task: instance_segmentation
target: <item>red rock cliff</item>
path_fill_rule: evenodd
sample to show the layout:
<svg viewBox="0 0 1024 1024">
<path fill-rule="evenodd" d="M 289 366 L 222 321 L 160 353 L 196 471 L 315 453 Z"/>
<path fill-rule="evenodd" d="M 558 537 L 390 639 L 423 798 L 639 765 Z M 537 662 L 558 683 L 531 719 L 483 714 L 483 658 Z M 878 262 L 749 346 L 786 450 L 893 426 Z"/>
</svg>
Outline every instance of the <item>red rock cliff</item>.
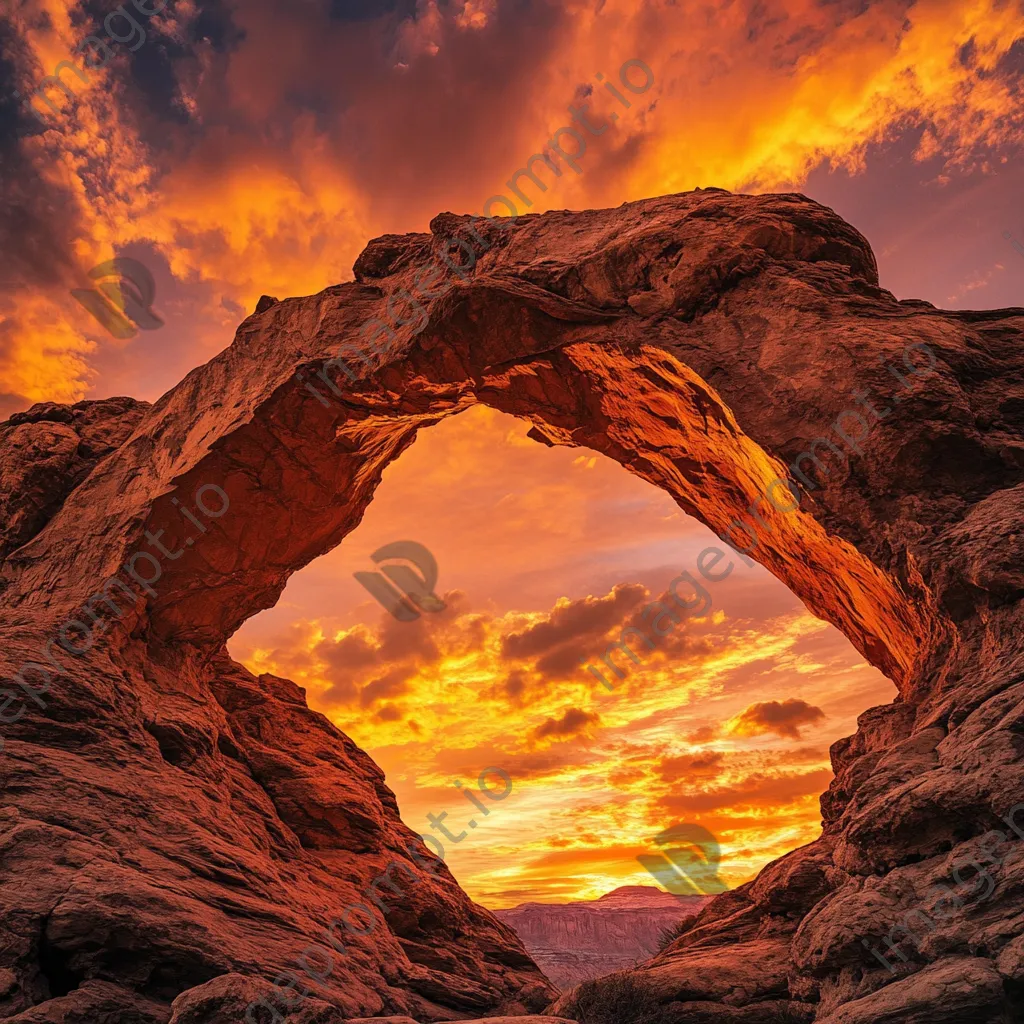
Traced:
<svg viewBox="0 0 1024 1024">
<path fill-rule="evenodd" d="M 378 769 L 284 681 L 251 676 L 225 656 L 224 642 L 248 616 L 275 603 L 290 574 L 330 548 L 358 523 L 386 466 L 425 427 L 478 401 L 532 420 L 539 441 L 592 447 L 669 492 L 682 507 L 750 552 L 899 684 L 899 702 L 863 715 L 857 735 L 833 747 L 836 780 L 823 800 L 825 835 L 704 910 L 691 931 L 645 969 L 666 1004 L 753 1024 L 780 1010 L 825 1021 L 1020 1019 L 1023 972 L 1021 857 L 1004 857 L 992 899 L 967 903 L 889 971 L 860 945 L 910 909 L 1023 796 L 1021 782 L 1024 417 L 1024 310 L 947 313 L 920 302 L 898 302 L 880 286 L 868 243 L 831 211 L 797 195 L 748 197 L 707 190 L 595 211 L 522 216 L 515 225 L 481 227 L 477 262 L 426 305 L 426 322 L 400 326 L 381 351 L 363 333 L 398 287 L 413 288 L 468 220 L 445 213 L 428 234 L 375 239 L 356 263 L 356 282 L 262 307 L 242 324 L 232 345 L 150 407 L 94 412 L 113 451 L 84 455 L 59 422 L 88 445 L 88 429 L 62 410 L 3 428 L 0 480 L 33 482 L 7 494 L 6 558 L 0 569 L 0 675 L 9 681 L 42 651 L 50 688 L 6 727 L 0 762 L 0 1020 L 99 1019 L 98 1006 L 114 1005 L 112 1020 L 167 1020 L 175 996 L 178 1022 L 228 1020 L 227 976 L 273 976 L 411 840 Z M 409 1011 L 426 1020 L 539 1007 L 549 993 L 511 931 L 471 903 L 442 868 L 340 963 L 319 996 L 350 1014 Z M 825 457 L 797 511 L 761 496 L 866 390 L 889 409 L 862 440 Z M 328 401 L 302 386 L 340 349 L 364 353 L 351 381 L 336 368 Z M 128 562 L 142 581 L 114 593 L 116 614 L 94 596 Z M 912 375 L 906 347 L 923 344 L 936 360 L 927 375 Z M 215 514 L 192 526 L 179 511 L 202 500 Z M 50 486 L 38 465 L 49 457 L 61 478 Z M 174 557 L 134 558 L 155 548 L 149 531 Z M 196 1003 L 187 991 L 208 981 L 217 990 Z M 52 646 L 60 630 L 81 657 Z M 46 685 L 38 668 L 21 680 Z"/>
</svg>

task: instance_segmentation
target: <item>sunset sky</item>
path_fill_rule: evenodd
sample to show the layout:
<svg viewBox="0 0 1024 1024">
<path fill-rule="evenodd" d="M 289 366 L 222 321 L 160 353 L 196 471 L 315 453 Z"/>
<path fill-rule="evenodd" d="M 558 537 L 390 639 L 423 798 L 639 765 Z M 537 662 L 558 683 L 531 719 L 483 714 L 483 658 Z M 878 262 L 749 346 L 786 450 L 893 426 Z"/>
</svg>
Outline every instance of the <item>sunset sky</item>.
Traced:
<svg viewBox="0 0 1024 1024">
<path fill-rule="evenodd" d="M 261 295 L 306 295 L 345 280 L 367 239 L 386 232 L 423 231 L 438 211 L 479 212 L 581 104 L 606 128 L 543 194 L 530 189 L 531 211 L 605 206 L 706 185 L 748 192 L 799 190 L 836 210 L 865 234 L 877 254 L 883 287 L 954 309 L 1024 305 L 1023 10 L 1020 1 L 604 0 L 168 0 L 139 0 L 132 27 L 109 0 L 10 0 L 0 20 L 0 418 L 36 403 L 126 394 L 152 401 L 225 346 Z M 714 538 L 663 494 L 591 451 L 546 448 L 526 438 L 527 424 L 480 407 L 427 430 L 388 472 L 362 524 L 335 550 L 294 576 L 278 606 L 247 622 L 230 650 L 253 670 L 287 675 L 383 766 L 409 826 L 427 832 L 426 814 L 447 811 L 457 833 L 476 812 L 453 783 L 472 784 L 488 765 L 510 773 L 514 789 L 448 857 L 458 879 L 485 906 L 594 897 L 619 884 L 651 882 L 636 860 L 662 828 L 696 820 L 722 840 L 722 876 L 732 885 L 819 832 L 818 794 L 829 784 L 828 744 L 854 730 L 857 713 L 893 698 L 895 688 L 763 569 L 742 566 L 715 585 L 708 615 L 684 623 L 610 694 L 580 668 Z M 446 610 L 406 624 L 388 617 L 353 578 L 380 545 L 403 538 L 425 544 L 437 557 Z M 138 258 L 153 272 L 162 329 L 114 340 L 71 296 L 94 265 L 118 255 Z M 52 90 L 57 112 L 21 102 L 92 34 L 85 82 L 64 70 L 74 103 Z M 632 59 L 650 67 L 654 84 L 642 95 L 623 91 L 618 69 Z M 626 94 L 629 110 L 603 87 L 608 80 Z"/>
</svg>

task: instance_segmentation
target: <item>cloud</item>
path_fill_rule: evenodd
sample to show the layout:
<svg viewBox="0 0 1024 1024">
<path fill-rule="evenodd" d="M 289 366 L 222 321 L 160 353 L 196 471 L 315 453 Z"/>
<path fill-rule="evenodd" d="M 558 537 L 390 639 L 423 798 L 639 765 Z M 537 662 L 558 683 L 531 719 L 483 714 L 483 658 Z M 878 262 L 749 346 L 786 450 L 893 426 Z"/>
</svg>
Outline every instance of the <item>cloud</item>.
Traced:
<svg viewBox="0 0 1024 1024">
<path fill-rule="evenodd" d="M 423 832 L 425 813 L 471 807 L 453 787 L 454 781 L 472 782 L 486 766 L 501 766 L 515 781 L 514 792 L 460 848 L 459 883 L 487 906 L 521 898 L 593 898 L 619 885 L 653 883 L 635 855 L 652 851 L 653 836 L 679 821 L 696 821 L 721 837 L 724 878 L 738 885 L 767 861 L 820 834 L 818 796 L 829 782 L 827 740 L 853 730 L 857 713 L 889 698 L 894 689 L 831 627 L 815 619 L 767 572 L 731 576 L 714 597 L 743 599 L 726 617 L 685 618 L 631 673 L 629 684 L 608 693 L 578 666 L 564 677 L 545 677 L 534 664 L 546 655 L 585 642 L 593 656 L 630 621 L 644 625 L 643 609 L 713 536 L 677 510 L 671 499 L 592 452 L 593 469 L 572 466 L 579 450 L 546 448 L 522 439 L 529 425 L 486 410 L 473 410 L 422 433 L 405 455 L 389 469 L 359 529 L 331 553 L 294 576 L 282 603 L 245 625 L 231 641 L 231 653 L 255 671 L 285 675 L 306 688 L 311 706 L 323 711 L 381 766 L 407 823 Z M 352 569 L 366 564 L 362 555 L 399 536 L 414 536 L 435 552 L 444 582 L 468 591 L 452 610 L 395 625 L 352 579 Z M 797 741 L 766 742 L 713 729 L 758 701 L 789 692 L 828 709 L 829 720 Z M 572 866 L 529 866 L 548 850 L 575 851 Z M 510 658 L 505 641 L 527 635 L 531 656 Z M 281 626 L 304 615 L 308 621 L 293 630 Z"/>
<path fill-rule="evenodd" d="M 831 782 L 834 774 L 828 769 L 816 769 L 804 772 L 754 773 L 743 778 L 733 785 L 722 786 L 700 791 L 663 795 L 657 803 L 667 814 L 679 817 L 726 809 L 758 808 L 775 810 L 806 798 L 819 796 Z"/>
<path fill-rule="evenodd" d="M 826 716 L 822 710 L 799 699 L 790 698 L 783 701 L 758 702 L 750 705 L 726 723 L 725 729 L 730 735 L 753 736 L 774 733 L 783 738 L 800 738 L 800 727 L 815 724 L 824 720 Z"/>
<path fill-rule="evenodd" d="M 368 707 L 378 700 L 395 697 L 408 692 L 410 679 L 416 675 L 416 667 L 407 665 L 397 665 L 390 668 L 381 676 L 364 685 L 359 692 L 359 698 L 361 706 Z"/>
<path fill-rule="evenodd" d="M 401 711 L 393 705 L 385 704 L 376 712 L 375 717 L 378 721 L 385 722 L 392 722 L 399 721 L 402 716 Z"/>
<path fill-rule="evenodd" d="M 527 677 L 522 671 L 516 670 L 508 675 L 500 689 L 514 705 L 521 705 L 525 693 L 527 688 Z"/>
<path fill-rule="evenodd" d="M 304 295 L 350 278 L 351 262 L 370 237 L 389 231 L 423 230 L 438 210 L 477 211 L 571 117 L 566 107 L 585 98 L 602 133 L 589 138 L 580 176 L 566 170 L 543 194 L 530 186 L 531 212 L 552 208 L 591 208 L 708 185 L 751 191 L 797 188 L 817 166 L 862 170 L 868 148 L 915 130 L 922 137 L 915 159 L 943 160 L 946 177 L 952 168 L 994 168 L 1022 131 L 1014 45 L 1021 35 L 1018 6 L 991 0 L 970 4 L 742 2 L 716 7 L 712 18 L 685 4 L 638 5 L 632 0 L 584 0 L 574 8 L 552 0 L 385 1 L 349 0 L 282 5 L 275 1 L 173 3 L 144 22 L 146 43 L 92 73 L 54 129 L 46 131 L 8 99 L 16 88 L 25 95 L 98 26 L 96 5 L 79 0 L 25 0 L 0 15 L 0 142 L 6 177 L 1 222 L 17 233 L 0 286 L 0 306 L 20 337 L 14 358 L 0 364 L 0 391 L 34 400 L 84 396 L 110 343 L 95 348 L 66 291 L 87 268 L 134 245 L 151 245 L 179 281 L 217 293 L 210 309 L 251 308 L 260 294 Z M 626 109 L 598 84 L 597 73 L 612 83 L 631 58 L 650 66 L 654 84 Z M 193 363 L 209 354 L 204 330 L 191 330 L 178 342 Z M 167 376 L 149 385 L 158 394 L 177 380 Z M 54 357 L 40 359 L 40 338 Z"/>
<path fill-rule="evenodd" d="M 574 600 L 560 599 L 549 614 L 537 617 L 527 627 L 509 633 L 502 639 L 502 652 L 506 657 L 524 660 L 536 658 L 531 667 L 545 681 L 569 678 L 577 674 L 584 663 L 600 658 L 612 644 L 622 642 L 639 657 L 633 660 L 627 651 L 618 648 L 620 659 L 628 667 L 634 664 L 710 654 L 713 649 L 705 638 L 690 635 L 686 623 L 687 613 L 680 609 L 667 591 L 658 601 L 651 601 L 648 588 L 638 583 L 618 583 L 604 596 L 589 596 Z"/>
<path fill-rule="evenodd" d="M 617 585 L 604 597 L 588 596 L 578 600 L 559 599 L 551 613 L 522 631 L 509 634 L 503 639 L 502 650 L 506 656 L 521 659 L 551 654 L 584 638 L 592 639 L 602 637 L 609 629 L 618 624 L 647 596 L 648 592 L 641 584 L 622 583 Z"/>
<path fill-rule="evenodd" d="M 705 724 L 686 734 L 683 738 L 690 743 L 697 744 L 708 743 L 715 739 L 719 734 L 719 730 L 714 726 Z"/>
<path fill-rule="evenodd" d="M 658 765 L 658 772 L 664 782 L 675 783 L 690 780 L 709 780 L 718 778 L 723 772 L 725 767 L 725 755 L 717 750 L 665 758 Z"/>
<path fill-rule="evenodd" d="M 314 647 L 313 654 L 324 661 L 333 670 L 343 672 L 357 670 L 380 663 L 380 647 L 370 639 L 366 631 L 359 629 L 343 635 L 335 639 L 322 641 Z"/>
<path fill-rule="evenodd" d="M 599 715 L 595 713 L 590 713 L 578 708 L 570 708 L 559 718 L 549 718 L 539 726 L 533 730 L 533 736 L 538 740 L 549 738 L 563 740 L 589 733 L 600 721 Z"/>
</svg>

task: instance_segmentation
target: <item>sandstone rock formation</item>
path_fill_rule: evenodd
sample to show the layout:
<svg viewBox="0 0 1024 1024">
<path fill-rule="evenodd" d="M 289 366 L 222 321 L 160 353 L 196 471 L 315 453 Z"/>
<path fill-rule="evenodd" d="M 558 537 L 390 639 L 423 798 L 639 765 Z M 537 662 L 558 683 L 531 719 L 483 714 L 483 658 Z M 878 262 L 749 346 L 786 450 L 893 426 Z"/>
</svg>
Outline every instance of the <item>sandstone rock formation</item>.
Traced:
<svg viewBox="0 0 1024 1024">
<path fill-rule="evenodd" d="M 899 685 L 899 701 L 863 715 L 857 735 L 833 746 L 836 779 L 823 801 L 823 838 L 767 867 L 754 882 L 715 899 L 675 944 L 643 968 L 672 1019 L 758 1023 L 778 1016 L 840 1024 L 871 1020 L 1008 1022 L 1024 1014 L 1024 865 L 1016 836 L 1001 821 L 1022 793 L 1024 530 L 1024 310 L 949 313 L 884 291 L 867 241 L 832 212 L 798 195 L 746 197 L 709 189 L 600 211 L 558 212 L 483 225 L 445 213 L 424 234 L 374 239 L 356 263 L 356 280 L 310 297 L 268 301 L 239 327 L 234 343 L 140 415 L 116 449 L 89 468 L 52 417 L 4 426 L 3 472 L 13 524 L 0 574 L 0 681 L 0 734 L 0 1020 L 167 1021 L 192 989 L 233 977 L 274 979 L 392 857 L 407 861 L 418 879 L 370 936 L 349 937 L 328 979 L 284 1017 L 315 1020 L 314 999 L 350 1016 L 407 1014 L 421 1021 L 540 1010 L 551 993 L 509 929 L 469 901 L 441 865 L 435 878 L 408 859 L 410 838 L 378 769 L 283 680 L 253 677 L 226 657 L 224 642 L 247 617 L 275 602 L 290 574 L 336 544 L 360 519 L 385 468 L 421 429 L 478 401 L 532 420 L 537 440 L 597 449 L 671 494 L 680 506 L 755 556 Z M 983 842 L 999 862 L 989 899 L 962 899 L 918 943 L 903 942 L 890 970 L 861 945 L 933 898 L 926 895 Z M 839 442 L 834 422 L 854 407 L 866 417 L 864 437 L 850 415 L 839 421 L 851 442 L 825 450 L 795 511 L 772 483 L 819 437 Z M 210 1000 L 186 1020 L 237 1021 Z M 113 445 L 120 429 L 99 407 L 85 406 Z M 444 257 L 464 267 L 454 275 L 424 273 L 424 263 Z M 420 315 L 398 288 L 431 290 Z M 72 481 L 47 485 L 46 458 Z M 94 435 L 67 410 L 80 447 Z M 349 374 L 340 363 L 314 376 L 342 348 Z"/>
<path fill-rule="evenodd" d="M 622 886 L 592 901 L 575 901 L 563 904 L 527 902 L 511 909 L 495 911 L 495 916 L 514 930 L 532 958 L 556 987 L 564 990 L 587 980 L 630 967 L 656 953 L 661 943 L 662 933 L 675 927 L 686 918 L 693 917 L 710 898 L 706 896 L 676 896 L 654 886 Z"/>
<path fill-rule="evenodd" d="M 55 513 L 65 498 L 100 460 L 122 444 L 138 423 L 150 404 L 129 398 L 115 398 L 98 402 L 80 402 L 71 406 L 48 403 L 38 404 L 28 411 L 16 414 L 0 426 L 0 558 L 4 557 L 35 535 Z"/>
</svg>

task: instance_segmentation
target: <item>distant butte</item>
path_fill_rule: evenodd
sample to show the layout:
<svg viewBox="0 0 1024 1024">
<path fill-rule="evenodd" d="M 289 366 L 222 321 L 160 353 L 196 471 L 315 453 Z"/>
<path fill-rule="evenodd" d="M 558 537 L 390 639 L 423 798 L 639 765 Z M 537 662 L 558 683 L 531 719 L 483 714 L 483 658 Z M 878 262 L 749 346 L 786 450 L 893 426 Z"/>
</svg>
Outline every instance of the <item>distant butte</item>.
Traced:
<svg viewBox="0 0 1024 1024">
<path fill-rule="evenodd" d="M 1024 796 L 1024 528 L 1024 310 L 950 312 L 896 299 L 881 287 L 868 242 L 833 212 L 799 195 L 742 196 L 703 190 L 600 210 L 522 216 L 514 226 L 481 226 L 488 248 L 447 292 L 428 302 L 425 329 L 403 326 L 386 354 L 358 341 L 361 331 L 470 220 L 444 213 L 427 233 L 374 240 L 357 262 L 357 281 L 269 304 L 240 324 L 234 343 L 150 407 L 127 400 L 37 407 L 1 425 L 0 676 L 17 696 L 16 672 L 38 693 L 4 704 L 0 761 L 0 1020 L 22 1024 L 239 1024 L 247 1007 L 412 840 L 379 768 L 284 679 L 253 676 L 227 656 L 225 642 L 246 618 L 276 603 L 290 574 L 337 544 L 360 520 L 386 467 L 426 427 L 477 402 L 529 419 L 546 443 L 588 446 L 655 484 L 721 535 L 864 390 L 886 399 L 902 387 L 889 373 L 909 344 L 928 345 L 937 361 L 848 458 L 831 457 L 827 475 L 791 514 L 763 504 L 755 556 L 899 685 L 898 701 L 863 713 L 857 733 L 831 748 L 836 778 L 822 799 L 823 837 L 766 867 L 754 881 L 711 901 L 681 938 L 630 976 L 648 979 L 672 1022 L 867 1024 L 871 1021 L 993 1024 L 1024 1019 L 1023 861 L 1003 818 Z M 420 876 L 372 935 L 346 938 L 349 951 L 308 1001 L 280 1015 L 295 1024 L 398 1013 L 423 1022 L 542 1012 L 556 996 L 511 930 L 466 897 L 445 867 L 432 878 Z M 922 905 L 995 827 L 1006 833 L 990 899 L 968 899 L 883 964 L 864 947 Z M 51 646 L 59 631 L 82 647 L 90 598 L 161 530 L 170 552 L 153 587 L 121 593 L 79 658 Z M 370 364 L 325 404 L 295 380 L 360 344 Z M 231 505 L 200 534 L 178 512 L 204 488 L 221 488 Z"/>
<path fill-rule="evenodd" d="M 657 953 L 663 934 L 697 913 L 712 897 L 699 895 L 678 897 L 652 886 L 622 886 L 594 900 L 563 903 L 527 902 L 511 909 L 494 911 L 496 917 L 513 928 L 534 960 L 554 985 L 564 991 L 582 982 L 633 966 Z"/>
</svg>

